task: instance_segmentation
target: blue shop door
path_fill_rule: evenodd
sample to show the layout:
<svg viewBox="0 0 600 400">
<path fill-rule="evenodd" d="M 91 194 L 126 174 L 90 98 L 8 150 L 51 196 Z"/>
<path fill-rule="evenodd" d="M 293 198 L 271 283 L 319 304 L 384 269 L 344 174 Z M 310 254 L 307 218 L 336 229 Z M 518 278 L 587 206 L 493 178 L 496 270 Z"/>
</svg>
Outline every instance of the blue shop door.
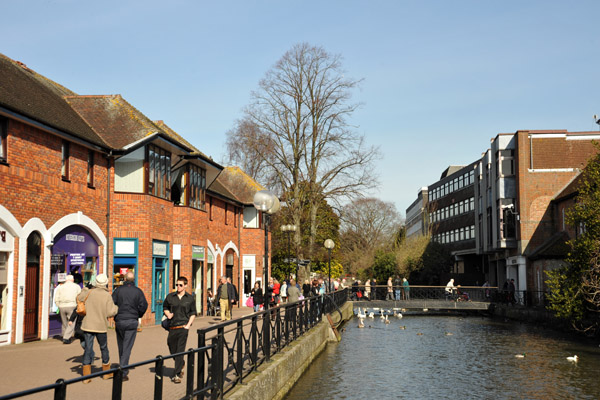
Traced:
<svg viewBox="0 0 600 400">
<path fill-rule="evenodd" d="M 153 278 L 153 293 L 152 298 L 153 310 L 155 313 L 155 323 L 160 324 L 163 314 L 163 302 L 167 294 L 167 278 L 165 269 L 166 259 L 160 258 L 154 258 L 153 267 L 154 271 Z"/>
</svg>

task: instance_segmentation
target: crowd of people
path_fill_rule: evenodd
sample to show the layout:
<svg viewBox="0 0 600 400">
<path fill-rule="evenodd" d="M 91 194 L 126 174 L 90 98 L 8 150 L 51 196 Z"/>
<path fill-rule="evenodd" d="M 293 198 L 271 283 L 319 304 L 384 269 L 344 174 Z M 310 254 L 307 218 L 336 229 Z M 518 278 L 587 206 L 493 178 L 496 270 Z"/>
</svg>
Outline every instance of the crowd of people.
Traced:
<svg viewBox="0 0 600 400">
<path fill-rule="evenodd" d="M 406 277 L 401 278 L 398 274 L 395 278 L 389 277 L 385 285 L 380 285 L 375 278 L 368 278 L 363 286 L 361 280 L 355 280 L 351 289 L 351 299 L 355 301 L 364 300 L 410 300 L 410 285 Z"/>
</svg>

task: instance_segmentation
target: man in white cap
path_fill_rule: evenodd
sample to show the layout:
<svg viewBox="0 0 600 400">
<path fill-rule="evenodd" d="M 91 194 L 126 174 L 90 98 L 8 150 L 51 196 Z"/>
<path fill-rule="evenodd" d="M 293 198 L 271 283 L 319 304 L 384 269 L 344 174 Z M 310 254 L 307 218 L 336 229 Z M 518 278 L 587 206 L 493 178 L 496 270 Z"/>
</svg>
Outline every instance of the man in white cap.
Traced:
<svg viewBox="0 0 600 400">
<path fill-rule="evenodd" d="M 94 358 L 94 353 L 93 349 L 94 339 L 97 339 L 101 351 L 103 372 L 110 369 L 110 357 L 107 342 L 107 319 L 116 315 L 119 308 L 115 305 L 107 287 L 108 283 L 108 277 L 104 274 L 98 274 L 93 282 L 91 289 L 84 289 L 76 299 L 85 303 L 86 314 L 81 326 L 85 339 L 85 347 L 83 359 L 83 376 L 91 374 L 91 364 Z M 109 379 L 112 375 L 103 375 L 103 379 Z M 83 381 L 85 383 L 91 382 L 91 378 Z"/>
<path fill-rule="evenodd" d="M 62 325 L 61 333 L 63 342 L 65 344 L 70 344 L 73 333 L 73 325 L 69 326 L 68 322 L 77 305 L 76 300 L 77 297 L 81 291 L 80 286 L 74 283 L 74 279 L 73 275 L 66 275 L 66 281 L 57 287 L 55 293 L 55 303 L 59 309 Z"/>
</svg>

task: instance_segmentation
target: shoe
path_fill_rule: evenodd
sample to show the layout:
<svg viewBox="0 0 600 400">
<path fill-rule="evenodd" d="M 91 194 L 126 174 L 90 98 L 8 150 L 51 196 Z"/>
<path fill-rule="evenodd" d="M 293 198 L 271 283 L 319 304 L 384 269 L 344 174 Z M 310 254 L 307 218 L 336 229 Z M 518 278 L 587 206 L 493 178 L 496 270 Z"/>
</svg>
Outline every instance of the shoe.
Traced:
<svg viewBox="0 0 600 400">
<path fill-rule="evenodd" d="M 109 370 L 111 366 L 110 362 L 106 364 L 102 364 L 102 370 L 105 371 Z M 111 379 L 113 377 L 113 373 L 109 373 L 111 374 L 106 374 L 102 376 L 102 379 L 105 380 Z"/>
<path fill-rule="evenodd" d="M 83 376 L 86 376 L 91 374 L 91 365 L 83 365 L 82 370 L 83 370 L 82 373 Z M 83 380 L 83 383 L 86 384 L 91 382 L 91 379 L 87 379 Z"/>
<path fill-rule="evenodd" d="M 176 376 L 172 377 L 172 382 L 177 384 L 181 383 L 181 379 L 178 375 L 174 375 Z"/>
<path fill-rule="evenodd" d="M 63 344 L 71 344 L 71 339 L 63 339 Z"/>
</svg>

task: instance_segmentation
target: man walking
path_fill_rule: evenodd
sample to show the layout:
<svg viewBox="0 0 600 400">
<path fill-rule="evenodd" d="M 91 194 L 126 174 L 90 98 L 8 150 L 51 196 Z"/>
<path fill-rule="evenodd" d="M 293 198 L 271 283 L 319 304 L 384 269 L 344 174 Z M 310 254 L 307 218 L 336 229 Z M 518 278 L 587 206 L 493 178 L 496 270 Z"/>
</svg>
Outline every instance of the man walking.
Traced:
<svg viewBox="0 0 600 400">
<path fill-rule="evenodd" d="M 70 344 L 74 329 L 73 327 L 68 325 L 68 322 L 77 305 L 76 300 L 77 297 L 81 291 L 80 286 L 75 283 L 73 275 L 66 275 L 66 281 L 58 286 L 55 293 L 55 303 L 59 309 L 62 325 L 61 331 L 63 343 L 66 344 Z"/>
<path fill-rule="evenodd" d="M 107 287 L 108 281 L 106 274 L 98 274 L 94 280 L 91 289 L 85 289 L 78 295 L 77 300 L 85 303 L 86 314 L 81 326 L 85 340 L 85 347 L 83 359 L 83 376 L 91 374 L 91 364 L 94 358 L 94 350 L 93 352 L 94 339 L 97 339 L 101 352 L 103 372 L 110 369 L 110 357 L 107 342 L 107 319 L 116 315 L 118 311 L 118 307 L 114 303 Z M 105 374 L 102 379 L 109 379 L 113 374 Z M 89 383 L 92 379 L 85 379 L 83 383 Z"/>
<path fill-rule="evenodd" d="M 189 330 L 194 321 L 197 312 L 195 298 L 186 292 L 188 281 L 184 276 L 177 279 L 177 290 L 168 294 L 165 299 L 163 305 L 163 310 L 164 314 L 170 321 L 169 332 L 167 342 L 169 348 L 170 354 L 180 353 L 185 351 Z M 173 383 L 180 383 L 183 376 L 184 359 L 182 355 L 175 358 L 175 370 L 172 379 Z"/>
<path fill-rule="evenodd" d="M 118 312 L 115 318 L 117 343 L 118 344 L 120 365 L 122 366 L 129 365 L 130 354 L 136 338 L 138 325 L 138 318 L 141 318 L 147 310 L 148 304 L 143 292 L 139 288 L 135 286 L 135 274 L 129 270 L 126 274 L 125 282 L 114 291 L 112 295 L 113 301 L 119 308 Z M 127 381 L 129 370 L 123 370 L 123 381 Z"/>
<path fill-rule="evenodd" d="M 227 282 L 231 285 L 233 286 L 234 292 L 234 301 L 230 303 L 229 314 L 229 319 L 233 318 L 232 317 L 232 313 L 233 305 L 236 304 L 237 304 L 238 294 L 237 287 L 232 282 L 231 278 L 229 277 L 227 277 Z"/>
<path fill-rule="evenodd" d="M 232 284 L 228 283 L 226 276 L 221 276 L 221 283 L 217 290 L 217 294 L 216 296 L 218 303 L 219 301 L 221 316 L 221 321 L 229 320 L 232 318 L 231 313 L 231 306 L 235 301 L 235 290 Z"/>
</svg>

